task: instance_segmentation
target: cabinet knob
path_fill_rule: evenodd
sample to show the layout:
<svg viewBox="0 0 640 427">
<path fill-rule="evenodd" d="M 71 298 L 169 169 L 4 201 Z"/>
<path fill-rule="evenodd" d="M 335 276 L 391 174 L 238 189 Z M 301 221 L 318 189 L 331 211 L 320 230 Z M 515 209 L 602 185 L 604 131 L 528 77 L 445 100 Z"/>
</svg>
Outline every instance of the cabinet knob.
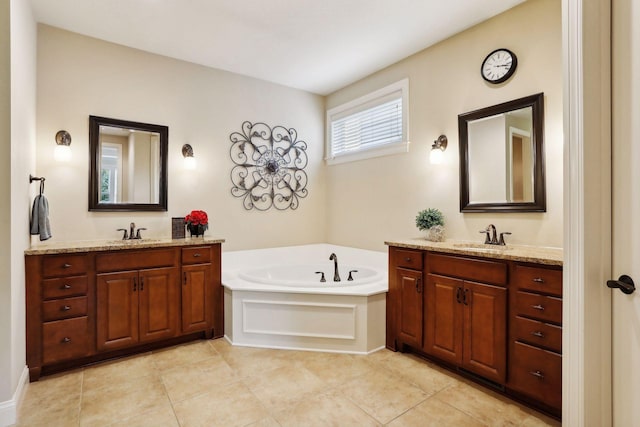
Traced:
<svg viewBox="0 0 640 427">
<path fill-rule="evenodd" d="M 61 341 L 61 343 L 66 344 L 66 343 L 70 343 L 71 341 L 71 339 L 67 337 L 64 337 Z"/>
<path fill-rule="evenodd" d="M 63 305 L 65 306 L 61 307 L 61 311 L 68 311 L 72 308 L 68 305 Z"/>
<path fill-rule="evenodd" d="M 535 277 L 537 278 L 533 278 L 533 282 L 538 283 L 544 283 L 544 279 L 539 277 Z"/>
<path fill-rule="evenodd" d="M 541 338 L 545 337 L 544 336 L 544 334 L 540 331 L 535 331 L 530 333 L 532 334 L 531 335 Z"/>
<path fill-rule="evenodd" d="M 62 268 L 67 269 L 71 267 L 73 265 L 66 263 L 64 264 L 63 264 Z"/>
<path fill-rule="evenodd" d="M 66 290 L 71 289 L 71 285 L 67 283 L 66 283 L 62 285 L 61 288 L 62 289 Z"/>
<path fill-rule="evenodd" d="M 405 262 L 411 262 L 412 259 L 410 257 L 406 257 L 405 260 Z"/>
<path fill-rule="evenodd" d="M 532 307 L 532 308 L 537 310 L 544 311 L 545 309 L 545 307 L 539 304 L 535 305 L 530 306 Z"/>
<path fill-rule="evenodd" d="M 530 372 L 528 372 L 532 375 L 536 377 L 541 380 L 545 379 L 544 378 L 544 374 L 538 370 Z"/>
</svg>

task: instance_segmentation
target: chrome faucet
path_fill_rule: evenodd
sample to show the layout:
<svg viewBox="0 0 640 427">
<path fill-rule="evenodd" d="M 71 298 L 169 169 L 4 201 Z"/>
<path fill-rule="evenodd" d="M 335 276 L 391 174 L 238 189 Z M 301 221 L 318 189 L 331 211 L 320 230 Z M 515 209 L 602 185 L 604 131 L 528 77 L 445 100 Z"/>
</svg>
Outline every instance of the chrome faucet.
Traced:
<svg viewBox="0 0 640 427">
<path fill-rule="evenodd" d="M 334 261 L 334 276 L 333 281 L 335 282 L 339 282 L 341 281 L 338 270 L 338 261 L 337 257 L 335 253 L 332 253 L 329 258 L 329 260 Z"/>
</svg>

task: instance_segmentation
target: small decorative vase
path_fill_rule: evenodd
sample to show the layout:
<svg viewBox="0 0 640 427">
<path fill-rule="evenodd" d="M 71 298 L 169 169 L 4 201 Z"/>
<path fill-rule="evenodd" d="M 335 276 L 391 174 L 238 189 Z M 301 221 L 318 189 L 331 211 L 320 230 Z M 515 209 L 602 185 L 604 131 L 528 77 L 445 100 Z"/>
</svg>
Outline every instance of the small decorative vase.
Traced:
<svg viewBox="0 0 640 427">
<path fill-rule="evenodd" d="M 440 225 L 436 225 L 426 230 L 426 239 L 430 241 L 437 242 L 445 241 L 444 240 L 444 227 Z"/>
<path fill-rule="evenodd" d="M 188 224 L 188 228 L 192 238 L 193 237 L 204 236 L 205 226 L 200 224 L 196 225 L 192 224 Z"/>
</svg>

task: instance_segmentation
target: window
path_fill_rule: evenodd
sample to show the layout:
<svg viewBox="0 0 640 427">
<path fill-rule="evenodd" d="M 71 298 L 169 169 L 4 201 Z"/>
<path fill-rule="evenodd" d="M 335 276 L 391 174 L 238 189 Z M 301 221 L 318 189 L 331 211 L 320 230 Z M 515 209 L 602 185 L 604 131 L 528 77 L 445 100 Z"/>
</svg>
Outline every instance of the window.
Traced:
<svg viewBox="0 0 640 427">
<path fill-rule="evenodd" d="M 408 151 L 408 78 L 327 111 L 327 154 L 326 159 L 329 165 Z"/>
</svg>

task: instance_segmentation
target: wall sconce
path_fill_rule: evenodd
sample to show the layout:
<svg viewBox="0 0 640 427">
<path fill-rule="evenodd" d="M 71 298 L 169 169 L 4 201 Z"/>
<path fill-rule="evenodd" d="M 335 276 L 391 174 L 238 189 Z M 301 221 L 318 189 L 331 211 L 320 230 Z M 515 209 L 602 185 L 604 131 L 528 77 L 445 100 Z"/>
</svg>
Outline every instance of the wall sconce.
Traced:
<svg viewBox="0 0 640 427">
<path fill-rule="evenodd" d="M 431 148 L 429 159 L 431 164 L 441 164 L 444 158 L 444 154 L 443 154 L 446 149 L 448 142 L 446 135 L 440 135 L 437 140 L 435 140 Z"/>
<path fill-rule="evenodd" d="M 184 163 L 185 169 L 189 170 L 193 170 L 196 169 L 196 160 L 194 156 L 193 149 L 190 144 L 184 144 L 182 148 L 182 154 L 184 158 Z"/>
<path fill-rule="evenodd" d="M 71 141 L 71 137 L 69 133 L 64 130 L 59 130 L 55 136 L 55 140 L 57 145 L 54 151 L 54 160 L 61 162 L 66 162 L 70 161 L 71 157 L 71 151 L 70 147 Z"/>
</svg>

